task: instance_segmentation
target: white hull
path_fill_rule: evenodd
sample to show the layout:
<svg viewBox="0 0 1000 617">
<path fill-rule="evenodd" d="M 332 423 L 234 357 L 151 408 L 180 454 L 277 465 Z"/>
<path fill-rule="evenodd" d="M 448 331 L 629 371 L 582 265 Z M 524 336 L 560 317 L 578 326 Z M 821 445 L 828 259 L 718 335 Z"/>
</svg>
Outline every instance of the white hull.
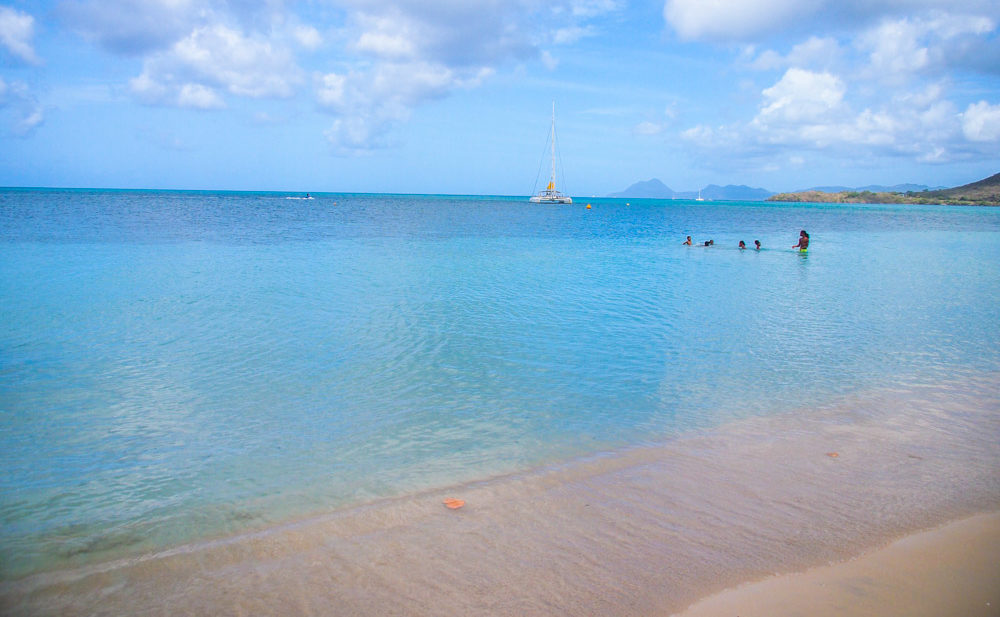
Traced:
<svg viewBox="0 0 1000 617">
<path fill-rule="evenodd" d="M 560 195 L 539 195 L 533 196 L 528 200 L 532 203 L 548 203 L 569 204 L 573 203 L 571 197 L 559 194 Z"/>
</svg>

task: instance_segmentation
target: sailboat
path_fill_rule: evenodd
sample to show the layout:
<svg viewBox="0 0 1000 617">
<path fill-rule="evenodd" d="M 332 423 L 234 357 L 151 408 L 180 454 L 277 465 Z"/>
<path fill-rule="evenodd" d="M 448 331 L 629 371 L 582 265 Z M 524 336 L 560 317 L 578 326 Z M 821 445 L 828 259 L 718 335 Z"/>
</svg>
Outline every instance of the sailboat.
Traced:
<svg viewBox="0 0 1000 617">
<path fill-rule="evenodd" d="M 549 203 L 572 204 L 572 198 L 559 192 L 555 187 L 555 104 L 553 101 L 552 110 L 551 137 L 551 173 L 549 182 L 546 187 L 536 195 L 530 197 L 529 201 L 533 203 Z"/>
</svg>

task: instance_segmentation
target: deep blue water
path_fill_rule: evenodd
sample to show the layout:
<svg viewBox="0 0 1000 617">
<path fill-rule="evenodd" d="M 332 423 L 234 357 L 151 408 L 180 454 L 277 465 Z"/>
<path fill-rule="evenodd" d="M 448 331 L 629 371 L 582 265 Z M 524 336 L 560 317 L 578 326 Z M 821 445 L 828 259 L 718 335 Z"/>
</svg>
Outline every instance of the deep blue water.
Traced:
<svg viewBox="0 0 1000 617">
<path fill-rule="evenodd" d="M 745 416 L 804 409 L 865 389 L 1000 370 L 1000 208 L 814 205 L 593 199 L 569 206 L 532 205 L 519 198 L 337 194 L 301 201 L 267 193 L 240 193 L 0 189 L 0 476 L 0 579 L 257 527 L 308 513 L 663 440 Z M 801 227 L 811 232 L 811 249 L 805 256 L 791 250 Z M 685 235 L 716 241 L 712 248 L 681 246 Z M 740 241 L 762 240 L 765 251 L 737 250 Z"/>
</svg>

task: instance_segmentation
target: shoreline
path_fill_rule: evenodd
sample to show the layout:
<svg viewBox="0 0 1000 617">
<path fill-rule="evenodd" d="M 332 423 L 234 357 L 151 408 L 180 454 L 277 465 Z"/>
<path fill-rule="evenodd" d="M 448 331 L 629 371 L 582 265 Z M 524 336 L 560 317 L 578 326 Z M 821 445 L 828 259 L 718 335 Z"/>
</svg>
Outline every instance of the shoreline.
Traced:
<svg viewBox="0 0 1000 617">
<path fill-rule="evenodd" d="M 0 583 L 0 609 L 11 615 L 131 614 L 150 612 L 234 615 L 371 614 L 437 615 L 446 611 L 477 615 L 670 615 L 720 591 L 769 576 L 805 571 L 820 564 L 850 560 L 894 539 L 982 512 L 1000 511 L 1000 453 L 995 444 L 1000 431 L 1000 375 L 989 374 L 946 384 L 913 385 L 846 396 L 831 406 L 747 419 L 656 446 L 641 447 L 526 473 L 376 502 L 243 535 L 189 545 L 143 556 Z M 466 506 L 451 511 L 441 503 L 447 498 L 463 499 Z"/>
<path fill-rule="evenodd" d="M 724 616 L 759 617 L 782 615 L 809 615 L 813 617 L 834 617 L 873 615 L 884 617 L 936 617 L 942 615 L 961 615 L 969 617 L 996 617 L 1000 611 L 1000 510 L 950 522 L 936 528 L 912 534 L 843 562 L 747 583 L 702 599 L 672 617 L 720 617 Z"/>
</svg>

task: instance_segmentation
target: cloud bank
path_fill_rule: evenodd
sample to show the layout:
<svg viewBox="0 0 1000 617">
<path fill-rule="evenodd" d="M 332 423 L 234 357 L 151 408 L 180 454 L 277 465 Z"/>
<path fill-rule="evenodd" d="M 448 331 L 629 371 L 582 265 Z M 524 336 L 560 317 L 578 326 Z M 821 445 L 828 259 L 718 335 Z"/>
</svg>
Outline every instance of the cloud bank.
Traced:
<svg viewBox="0 0 1000 617">
<path fill-rule="evenodd" d="M 668 0 L 663 7 L 666 24 L 682 39 L 707 44 L 743 45 L 739 61 L 748 71 L 777 76 L 758 90 L 759 103 L 753 118 L 716 126 L 701 124 L 682 130 L 681 136 L 706 152 L 736 152 L 748 158 L 767 156 L 778 158 L 797 148 L 848 157 L 859 151 L 936 163 L 965 159 L 995 152 L 1000 136 L 997 130 L 997 101 L 963 100 L 963 93 L 954 87 L 953 74 L 993 74 L 998 67 L 982 63 L 982 57 L 1000 58 L 1000 4 L 975 0 L 960 5 L 940 0 L 885 0 L 878 2 L 815 0 L 736 0 L 722 1 Z"/>
<path fill-rule="evenodd" d="M 429 3 L 418 0 L 384 0 L 347 3 L 346 24 L 339 32 L 339 39 L 355 60 L 347 64 L 347 69 L 316 75 L 317 100 L 320 107 L 337 117 L 325 135 L 339 152 L 366 152 L 392 143 L 387 139 L 394 125 L 406 121 L 413 108 L 461 89 L 475 88 L 491 77 L 501 66 L 537 57 L 552 69 L 559 63 L 547 48 L 569 43 L 594 33 L 586 21 L 620 9 L 619 3 L 611 0 L 578 0 L 570 2 L 537 3 L 532 0 L 475 0 Z"/>
<path fill-rule="evenodd" d="M 131 92 L 141 103 L 209 110 L 224 109 L 236 98 L 285 98 L 311 91 L 316 108 L 334 117 L 324 134 L 337 153 L 364 153 L 390 144 L 394 126 L 406 122 L 416 107 L 461 89 L 476 88 L 502 67 L 537 58 L 552 69 L 559 64 L 551 50 L 599 32 L 591 22 L 622 8 L 620 0 L 561 0 L 545 3 L 534 0 L 479 0 L 427 2 L 423 0 L 332 0 L 318 7 L 273 0 L 257 3 L 214 0 L 64 0 L 59 6 L 59 16 L 71 29 L 111 53 L 142 58 L 142 71 L 128 82 Z M 301 64 L 302 55 L 319 53 L 326 59 L 327 69 L 306 71 Z M 322 11 L 322 19 L 309 19 L 295 11 Z"/>
</svg>

